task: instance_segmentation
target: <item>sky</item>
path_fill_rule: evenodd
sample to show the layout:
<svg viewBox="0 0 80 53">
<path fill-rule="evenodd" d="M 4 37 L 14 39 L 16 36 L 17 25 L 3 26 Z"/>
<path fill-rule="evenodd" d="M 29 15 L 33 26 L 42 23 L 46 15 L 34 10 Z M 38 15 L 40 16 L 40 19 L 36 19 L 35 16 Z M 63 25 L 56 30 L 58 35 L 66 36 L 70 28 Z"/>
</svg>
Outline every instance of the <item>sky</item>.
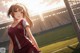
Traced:
<svg viewBox="0 0 80 53">
<path fill-rule="evenodd" d="M 29 10 L 31 16 L 32 15 L 42 13 L 46 11 L 55 9 L 56 8 L 63 7 L 64 5 L 63 0 L 26 0 L 28 1 L 24 0 L 18 0 L 19 2 L 24 3 Z"/>
<path fill-rule="evenodd" d="M 53 9 L 64 7 L 64 3 L 63 0 L 1 0 L 0 5 L 0 13 L 2 11 L 3 12 L 7 12 L 8 8 L 13 4 L 17 3 L 21 3 L 25 5 L 28 10 L 28 11 L 31 16 L 34 15 L 39 14 L 45 12 L 49 10 L 55 10 Z"/>
</svg>

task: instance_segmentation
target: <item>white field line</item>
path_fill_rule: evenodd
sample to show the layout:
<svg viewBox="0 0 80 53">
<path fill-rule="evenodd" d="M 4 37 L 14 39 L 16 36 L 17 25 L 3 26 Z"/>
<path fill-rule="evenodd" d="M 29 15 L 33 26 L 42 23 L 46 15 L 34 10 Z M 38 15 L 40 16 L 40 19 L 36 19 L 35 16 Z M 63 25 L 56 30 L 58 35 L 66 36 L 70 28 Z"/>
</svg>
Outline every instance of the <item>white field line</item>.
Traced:
<svg viewBox="0 0 80 53">
<path fill-rule="evenodd" d="M 53 53 L 55 53 L 62 50 L 67 48 L 68 47 L 63 47 L 65 48 L 62 48 L 52 52 Z M 76 43 L 69 46 L 73 46 L 77 44 L 78 44 L 78 42 Z"/>
</svg>

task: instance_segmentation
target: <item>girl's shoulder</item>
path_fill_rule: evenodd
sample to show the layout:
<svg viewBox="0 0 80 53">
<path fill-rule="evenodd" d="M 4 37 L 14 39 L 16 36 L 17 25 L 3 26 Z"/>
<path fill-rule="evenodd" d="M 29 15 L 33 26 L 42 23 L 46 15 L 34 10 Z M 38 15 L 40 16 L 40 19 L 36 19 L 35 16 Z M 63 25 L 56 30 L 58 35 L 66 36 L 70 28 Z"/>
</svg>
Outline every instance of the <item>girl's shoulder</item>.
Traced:
<svg viewBox="0 0 80 53">
<path fill-rule="evenodd" d="M 22 20 L 23 23 L 28 23 L 26 19 L 24 17 Z"/>
<path fill-rule="evenodd" d="M 27 26 L 29 26 L 29 24 L 26 19 L 23 18 L 22 23 L 24 27 Z"/>
<path fill-rule="evenodd" d="M 22 21 L 26 21 L 25 17 L 24 19 L 23 17 Z"/>
<path fill-rule="evenodd" d="M 10 26 L 9 24 L 7 28 L 9 29 L 11 27 L 11 23 Z"/>
</svg>

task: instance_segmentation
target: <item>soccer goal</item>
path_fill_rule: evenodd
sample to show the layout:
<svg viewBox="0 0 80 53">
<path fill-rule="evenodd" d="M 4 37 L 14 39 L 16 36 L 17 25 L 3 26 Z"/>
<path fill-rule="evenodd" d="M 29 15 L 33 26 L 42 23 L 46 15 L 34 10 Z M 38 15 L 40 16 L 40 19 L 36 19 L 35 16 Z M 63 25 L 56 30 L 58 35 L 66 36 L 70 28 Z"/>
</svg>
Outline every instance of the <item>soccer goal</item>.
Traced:
<svg viewBox="0 0 80 53">
<path fill-rule="evenodd" d="M 72 23 L 77 34 L 78 40 L 80 43 L 80 23 L 79 25 L 80 21 L 80 0 L 64 0 L 65 5 L 68 11 L 70 17 L 72 21 Z"/>
</svg>

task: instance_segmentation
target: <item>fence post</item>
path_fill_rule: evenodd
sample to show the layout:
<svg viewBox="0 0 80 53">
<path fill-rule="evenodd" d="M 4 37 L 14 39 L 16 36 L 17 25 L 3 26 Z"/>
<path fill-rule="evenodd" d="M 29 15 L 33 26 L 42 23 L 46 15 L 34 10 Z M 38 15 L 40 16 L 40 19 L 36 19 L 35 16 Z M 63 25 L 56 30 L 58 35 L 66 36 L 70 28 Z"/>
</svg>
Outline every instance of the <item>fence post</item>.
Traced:
<svg viewBox="0 0 80 53">
<path fill-rule="evenodd" d="M 80 44 L 80 27 L 76 18 L 74 15 L 73 11 L 72 11 L 68 0 L 64 0 L 64 2 L 68 11 L 70 17 L 75 30 L 75 31 L 77 34 L 78 40 Z"/>
</svg>

